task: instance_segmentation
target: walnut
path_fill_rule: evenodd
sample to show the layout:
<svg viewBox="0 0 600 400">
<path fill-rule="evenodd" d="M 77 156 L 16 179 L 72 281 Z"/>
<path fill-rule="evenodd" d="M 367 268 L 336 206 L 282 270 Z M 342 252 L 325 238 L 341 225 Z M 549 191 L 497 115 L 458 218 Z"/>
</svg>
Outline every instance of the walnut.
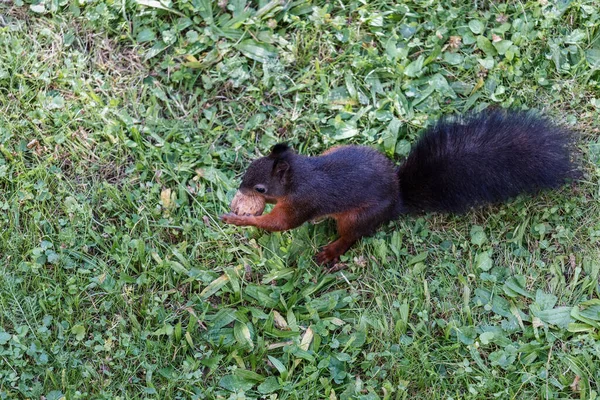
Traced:
<svg viewBox="0 0 600 400">
<path fill-rule="evenodd" d="M 252 215 L 257 216 L 262 214 L 265 208 L 266 203 L 264 198 L 260 196 L 256 195 L 247 195 L 238 190 L 233 199 L 230 206 L 232 212 L 237 215 Z"/>
</svg>

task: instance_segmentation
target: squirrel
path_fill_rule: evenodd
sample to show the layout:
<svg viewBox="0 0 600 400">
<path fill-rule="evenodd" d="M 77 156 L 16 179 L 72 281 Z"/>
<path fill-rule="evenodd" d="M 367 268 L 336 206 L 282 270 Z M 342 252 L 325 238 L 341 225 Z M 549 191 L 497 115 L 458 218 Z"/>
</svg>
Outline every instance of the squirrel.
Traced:
<svg viewBox="0 0 600 400">
<path fill-rule="evenodd" d="M 285 144 L 276 144 L 268 156 L 253 161 L 245 172 L 239 191 L 249 196 L 261 196 L 265 203 L 276 204 L 269 214 L 259 216 L 228 214 L 220 216 L 225 223 L 241 226 L 253 226 L 270 231 L 283 231 L 295 228 L 307 221 L 328 216 L 336 220 L 339 238 L 326 246 L 317 254 L 316 261 L 322 265 L 332 265 L 361 237 L 373 234 L 381 225 L 402 215 L 429 212 L 462 213 L 474 207 L 502 202 L 523 193 L 533 193 L 543 189 L 556 188 L 578 175 L 571 157 L 572 142 L 570 132 L 531 112 L 494 110 L 471 114 L 460 118 L 444 117 L 422 135 L 399 168 L 383 154 L 371 147 L 351 145 L 333 147 L 318 156 L 305 156 L 297 154 Z"/>
</svg>

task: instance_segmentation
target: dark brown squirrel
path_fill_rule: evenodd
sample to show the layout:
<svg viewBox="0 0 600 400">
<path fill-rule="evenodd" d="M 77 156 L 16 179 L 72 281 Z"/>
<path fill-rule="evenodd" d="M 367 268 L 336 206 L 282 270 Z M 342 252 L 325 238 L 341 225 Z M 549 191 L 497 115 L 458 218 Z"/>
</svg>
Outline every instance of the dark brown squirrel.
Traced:
<svg viewBox="0 0 600 400">
<path fill-rule="evenodd" d="M 257 216 L 228 214 L 220 216 L 224 222 L 240 226 L 254 226 L 270 231 L 282 231 L 295 228 L 307 221 L 322 217 L 330 217 L 336 220 L 339 238 L 326 246 L 317 254 L 316 259 L 320 265 L 334 264 L 360 237 L 373 234 L 379 226 L 404 214 L 428 212 L 446 212 L 461 213 L 473 207 L 504 201 L 520 194 L 558 187 L 577 175 L 575 166 L 571 159 L 572 135 L 565 129 L 552 124 L 546 119 L 530 112 L 512 111 L 485 111 L 460 118 L 444 118 L 423 134 L 399 168 L 383 154 L 369 147 L 351 145 L 334 147 L 315 157 L 303 156 L 295 153 L 285 144 L 276 144 L 269 155 L 253 161 L 246 171 L 239 190 L 246 195 L 262 196 L 267 203 L 274 203 L 275 207 L 269 214 Z"/>
</svg>

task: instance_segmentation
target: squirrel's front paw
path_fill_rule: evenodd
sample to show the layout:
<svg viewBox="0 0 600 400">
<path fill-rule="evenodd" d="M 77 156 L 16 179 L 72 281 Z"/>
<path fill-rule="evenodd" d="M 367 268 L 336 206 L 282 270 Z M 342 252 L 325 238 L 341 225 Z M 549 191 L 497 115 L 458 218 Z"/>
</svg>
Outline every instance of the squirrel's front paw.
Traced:
<svg viewBox="0 0 600 400">
<path fill-rule="evenodd" d="M 224 214 L 220 216 L 220 219 L 224 222 L 228 224 L 231 224 L 239 226 L 244 226 L 248 225 L 248 217 L 246 216 L 242 216 L 231 213 L 227 213 L 229 214 Z"/>
</svg>

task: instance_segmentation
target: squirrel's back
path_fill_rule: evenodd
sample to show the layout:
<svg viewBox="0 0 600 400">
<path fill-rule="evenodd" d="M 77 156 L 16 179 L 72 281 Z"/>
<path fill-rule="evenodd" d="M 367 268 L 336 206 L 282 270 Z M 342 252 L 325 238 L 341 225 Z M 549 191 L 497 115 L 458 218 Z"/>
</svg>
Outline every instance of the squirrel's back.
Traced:
<svg viewBox="0 0 600 400">
<path fill-rule="evenodd" d="M 574 174 L 575 168 L 571 160 L 570 147 L 572 140 L 570 132 L 549 122 L 545 119 L 528 112 L 485 111 L 481 113 L 468 115 L 460 119 L 443 119 L 423 134 L 399 170 L 399 179 L 403 213 L 428 211 L 443 212 L 461 212 L 478 205 L 500 202 L 526 192 L 534 192 L 541 189 L 558 187 Z"/>
<path fill-rule="evenodd" d="M 301 195 L 314 204 L 318 203 L 319 214 L 333 214 L 353 209 L 358 209 L 367 205 L 389 202 L 395 206 L 390 209 L 396 210 L 399 197 L 398 179 L 394 163 L 383 154 L 372 148 L 365 146 L 354 146 L 350 145 L 331 148 L 318 157 L 299 157 L 307 168 L 300 174 L 305 177 L 301 180 L 306 182 L 300 191 Z"/>
</svg>

